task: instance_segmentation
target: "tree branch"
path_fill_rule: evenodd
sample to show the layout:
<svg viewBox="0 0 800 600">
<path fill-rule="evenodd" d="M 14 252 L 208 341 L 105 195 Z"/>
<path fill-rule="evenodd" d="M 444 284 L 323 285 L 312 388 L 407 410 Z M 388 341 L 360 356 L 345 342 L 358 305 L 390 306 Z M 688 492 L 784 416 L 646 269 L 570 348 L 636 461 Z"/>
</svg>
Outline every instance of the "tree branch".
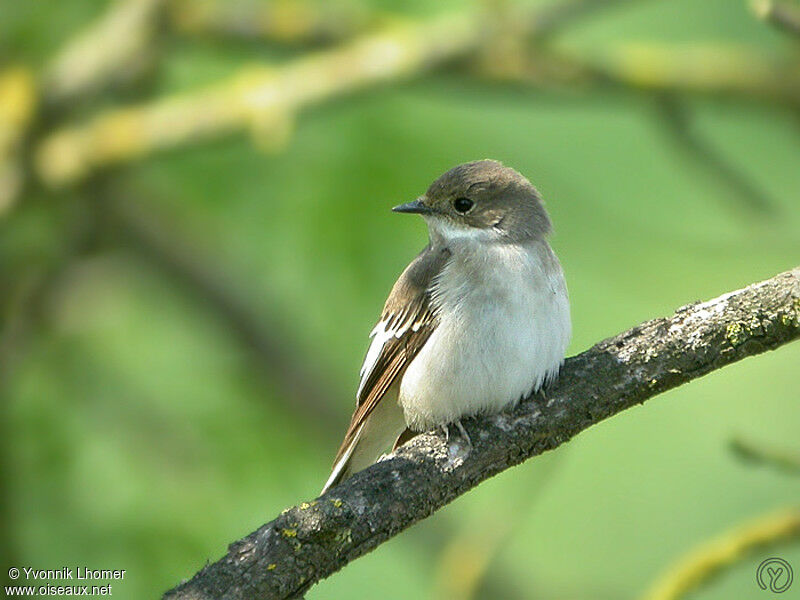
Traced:
<svg viewBox="0 0 800 600">
<path fill-rule="evenodd" d="M 752 522 L 738 527 L 706 543 L 689 553 L 667 571 L 640 600 L 678 600 L 687 596 L 751 554 L 764 548 L 800 538 L 800 510 L 794 507 L 772 514 L 763 516 Z"/>
<path fill-rule="evenodd" d="M 112 110 L 101 114 L 85 124 L 63 128 L 52 133 L 42 141 L 36 152 L 37 169 L 43 180 L 54 186 L 80 179 L 101 167 L 130 160 L 154 151 L 220 136 L 238 130 L 249 129 L 260 144 L 268 148 L 282 146 L 292 128 L 295 115 L 306 107 L 368 86 L 402 79 L 459 56 L 475 48 L 480 40 L 480 23 L 475 13 L 459 13 L 434 18 L 419 24 L 396 24 L 374 34 L 365 35 L 339 47 L 296 59 L 280 67 L 248 66 L 227 80 L 201 90 L 162 98 L 139 106 Z"/>
<path fill-rule="evenodd" d="M 98 91 L 115 82 L 134 79 L 152 61 L 155 49 L 154 42 L 166 0 L 116 0 L 102 15 L 77 36 L 69 41 L 54 57 L 43 73 L 42 92 L 44 102 L 49 105 L 65 104 Z"/>
<path fill-rule="evenodd" d="M 169 0 L 169 17 L 174 28 L 182 33 L 265 40 L 293 44 L 317 44 L 343 40 L 363 31 L 382 20 L 382 15 L 370 12 L 364 7 L 354 3 L 326 2 L 314 2 L 307 0 L 278 0 L 267 3 L 224 0 Z"/>
<path fill-rule="evenodd" d="M 231 546 L 227 555 L 165 595 L 166 600 L 241 600 L 285 599 L 301 596 L 309 587 L 497 473 L 562 444 L 590 426 L 672 388 L 751 355 L 773 349 L 800 337 L 800 267 L 772 278 L 704 303 L 694 303 L 678 309 L 673 316 L 645 322 L 566 361 L 558 382 L 547 391 L 548 400 L 528 399 L 511 411 L 465 422 L 474 446 L 468 449 L 456 439 L 448 444 L 440 433 L 422 434 L 379 463 L 371 467 L 316 500 L 283 511 L 277 518 Z"/>
<path fill-rule="evenodd" d="M 729 447 L 736 457 L 753 465 L 764 465 L 790 475 L 800 475 L 800 455 L 785 449 L 780 449 L 759 444 L 751 440 L 741 437 L 735 437 L 729 441 Z"/>
<path fill-rule="evenodd" d="M 687 166 L 704 170 L 724 192 L 723 197 L 747 210 L 747 217 L 776 218 L 780 213 L 780 208 L 760 185 L 731 162 L 708 140 L 694 126 L 692 115 L 688 105 L 672 94 L 661 94 L 656 98 L 659 116 L 663 129 L 678 150 L 685 154 Z"/>
<path fill-rule="evenodd" d="M 0 216 L 4 215 L 12 206 L 23 184 L 24 179 L 23 162 L 21 155 L 25 137 L 36 110 L 35 77 L 30 70 L 20 67 L 12 67 L 0 72 Z"/>
<path fill-rule="evenodd" d="M 49 62 L 40 77 L 28 68 L 11 67 L 0 73 L 0 217 L 4 216 L 13 205 L 26 183 L 30 149 L 41 134 L 39 129 L 42 122 L 47 123 L 53 116 L 63 113 L 77 101 L 86 99 L 114 85 L 136 81 L 156 62 L 156 34 L 159 30 L 165 0 L 115 0 L 102 15 L 79 34 L 67 42 Z"/>
<path fill-rule="evenodd" d="M 722 98 L 740 98 L 786 105 L 794 107 L 800 104 L 800 71 L 793 57 L 764 52 L 754 45 L 723 43 L 691 43 L 627 42 L 594 48 L 589 52 L 577 50 L 554 51 L 546 48 L 536 48 L 527 55 L 502 64 L 480 65 L 479 71 L 485 78 L 513 83 L 574 89 L 588 89 L 600 85 L 631 91 L 700 95 Z"/>
<path fill-rule="evenodd" d="M 259 64 L 242 68 L 237 74 L 204 88 L 160 98 L 137 105 L 103 111 L 84 122 L 65 126 L 48 133 L 34 148 L 36 172 L 46 184 L 58 186 L 77 181 L 108 166 L 128 162 L 155 152 L 212 139 L 238 131 L 249 131 L 260 146 L 272 150 L 282 148 L 289 137 L 296 117 L 309 107 L 362 89 L 399 82 L 428 72 L 445 64 L 468 57 L 487 44 L 492 16 L 478 9 L 469 9 L 415 21 L 396 19 L 374 32 L 364 34 L 338 46 L 306 55 L 278 66 Z M 515 15 L 516 27 L 530 35 L 539 37 L 598 9 L 622 4 L 624 0 L 557 0 L 543 7 L 529 8 Z"/>
</svg>

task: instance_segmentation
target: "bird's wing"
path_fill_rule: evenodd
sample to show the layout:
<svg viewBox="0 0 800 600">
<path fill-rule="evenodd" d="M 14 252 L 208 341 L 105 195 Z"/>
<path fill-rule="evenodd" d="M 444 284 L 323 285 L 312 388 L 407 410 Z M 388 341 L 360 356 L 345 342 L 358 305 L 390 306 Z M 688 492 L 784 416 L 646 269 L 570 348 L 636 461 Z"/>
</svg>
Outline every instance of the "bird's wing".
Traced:
<svg viewBox="0 0 800 600">
<path fill-rule="evenodd" d="M 372 340 L 361 369 L 356 408 L 334 463 L 334 468 L 351 452 L 361 430 L 367 419 L 392 385 L 405 370 L 434 331 L 438 321 L 431 299 L 431 289 L 436 276 L 442 269 L 450 254 L 446 249 L 432 250 L 429 246 L 406 269 L 396 283 L 386 303 L 380 320 L 370 334 Z"/>
</svg>

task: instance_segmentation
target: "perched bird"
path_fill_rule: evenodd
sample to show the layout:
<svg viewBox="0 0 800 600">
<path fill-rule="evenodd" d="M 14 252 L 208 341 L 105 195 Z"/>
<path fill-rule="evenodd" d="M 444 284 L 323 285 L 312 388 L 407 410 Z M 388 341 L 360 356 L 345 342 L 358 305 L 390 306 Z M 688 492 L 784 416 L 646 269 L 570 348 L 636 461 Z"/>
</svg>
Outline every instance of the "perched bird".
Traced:
<svg viewBox="0 0 800 600">
<path fill-rule="evenodd" d="M 393 208 L 395 212 L 420 214 L 428 224 L 430 244 L 408 265 L 393 287 L 377 324 L 370 334 L 372 340 L 361 369 L 356 409 L 322 493 L 373 463 L 394 442 L 396 447 L 418 432 L 455 423 L 461 429 L 460 418 L 480 414 L 495 413 L 540 389 L 558 374 L 571 333 L 567 290 L 561 266 L 547 240 L 552 225 L 537 190 L 524 176 L 494 160 L 483 160 L 460 165 L 444 173 L 416 200 Z"/>
</svg>

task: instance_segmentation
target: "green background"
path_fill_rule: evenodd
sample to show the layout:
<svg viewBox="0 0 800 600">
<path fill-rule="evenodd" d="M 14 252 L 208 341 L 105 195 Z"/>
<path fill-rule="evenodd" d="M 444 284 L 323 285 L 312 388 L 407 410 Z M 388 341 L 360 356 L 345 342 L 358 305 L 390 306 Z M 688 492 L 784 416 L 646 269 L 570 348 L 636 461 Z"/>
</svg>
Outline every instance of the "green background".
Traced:
<svg viewBox="0 0 800 600">
<path fill-rule="evenodd" d="M 144 158 L 111 174 L 109 186 L 195 264 L 219 275 L 228 290 L 253 312 L 255 321 L 319 379 L 324 416 L 288 394 L 264 357 L 250 352 L 210 302 L 146 256 L 120 232 L 98 198 L 84 188 L 48 192 L 33 185 L 0 227 L 0 282 L 6 295 L 32 270 L 53 265 L 68 251 L 75 223 L 100 221 L 100 234 L 59 274 L 13 367 L 0 384 L 4 414 L 4 480 L 8 519 L 1 534 L 19 566 L 127 569 L 125 581 L 114 583 L 114 598 L 153 598 L 225 551 L 227 545 L 291 505 L 314 497 L 326 478 L 333 453 L 347 423 L 368 333 L 396 276 L 427 240 L 423 221 L 390 213 L 390 206 L 413 199 L 440 173 L 459 162 L 491 156 L 527 175 L 542 192 L 555 225 L 554 246 L 566 273 L 573 310 L 572 354 L 639 322 L 773 275 L 800 264 L 800 123 L 791 108 L 726 99 L 686 99 L 696 132 L 775 206 L 774 216 L 750 210 L 738 190 L 673 140 L 651 95 L 622 91 L 550 91 L 492 83 L 452 70 L 330 102 L 301 114 L 289 143 L 279 154 L 263 154 L 244 134 Z M 490 561 L 478 597 L 609 599 L 637 597 L 672 563 L 702 542 L 752 518 L 797 502 L 800 478 L 741 462 L 727 446 L 734 435 L 800 455 L 798 397 L 800 345 L 795 344 L 711 374 L 588 430 L 557 451 L 500 475 L 312 589 L 307 598 L 449 598 L 446 581 L 470 570 L 471 559 Z M 572 26 L 552 42 L 564 48 L 593 48 L 620 41 L 747 42 L 769 51 L 792 53 L 791 42 L 751 16 L 745 1 L 638 1 Z M 298 53 L 256 43 L 170 36 L 163 62 L 145 89 L 99 100 L 100 104 L 123 103 L 215 81 L 254 59 L 277 62 Z M 102 1 L 4 2 L 0 6 L 0 60 L 38 66 L 104 8 Z M 757 563 L 775 552 L 800 569 L 800 548 L 794 543 L 750 557 L 692 597 L 714 599 L 767 597 L 753 583 Z M 381 1 L 374 6 L 412 15 L 434 11 L 430 5 Z"/>
</svg>

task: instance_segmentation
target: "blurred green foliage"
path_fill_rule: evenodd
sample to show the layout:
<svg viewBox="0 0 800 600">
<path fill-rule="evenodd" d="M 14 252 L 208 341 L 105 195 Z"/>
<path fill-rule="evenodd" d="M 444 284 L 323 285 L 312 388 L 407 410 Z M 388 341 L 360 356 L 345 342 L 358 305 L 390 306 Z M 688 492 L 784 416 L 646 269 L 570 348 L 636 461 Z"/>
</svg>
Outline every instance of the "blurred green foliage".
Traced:
<svg viewBox="0 0 800 600">
<path fill-rule="evenodd" d="M 436 175 L 459 162 L 486 157 L 499 159 L 530 177 L 543 193 L 557 230 L 553 242 L 567 274 L 573 310 L 573 354 L 609 335 L 694 300 L 709 298 L 797 265 L 800 257 L 800 126 L 790 108 L 723 100 L 685 99 L 694 131 L 775 206 L 774 215 L 748 209 L 730 186 L 669 134 L 654 97 L 622 91 L 544 91 L 474 80 L 451 71 L 339 100 L 302 115 L 289 145 L 277 156 L 259 153 L 244 135 L 151 157 L 104 176 L 103 184 L 51 192 L 33 186 L 0 225 L 0 283 L 5 303 L 28 277 L 56 273 L 0 381 L 7 528 L 1 534 L 18 566 L 127 569 L 126 579 L 114 586 L 114 598 L 154 598 L 285 507 L 317 494 L 348 419 L 366 336 L 395 277 L 427 240 L 422 221 L 390 214 L 389 207 L 419 195 Z M 800 346 L 793 345 L 711 375 L 589 430 L 561 449 L 494 479 L 313 589 L 308 598 L 446 598 L 445 547 L 472 537 L 492 552 L 482 590 L 522 598 L 632 598 L 691 547 L 739 522 L 797 500 L 800 480 L 738 461 L 727 445 L 735 434 L 798 452 Z M 591 48 L 618 41 L 737 41 L 788 53 L 791 44 L 750 15 L 745 2 L 678 0 L 634 2 L 582 22 L 552 41 L 559 46 Z M 121 198 L 198 268 L 216 274 L 253 314 L 254 320 L 317 376 L 334 419 L 323 418 L 288 394 L 263 355 L 249 351 L 214 304 L 130 240 L 113 207 Z M 168 37 L 158 72 L 141 85 L 150 97 L 211 82 L 251 60 L 277 61 L 302 52 L 250 41 Z M 1 1 L 0 60 L 37 66 L 107 5 L 73 0 L 48 3 Z M 695 596 L 706 600 L 755 596 L 755 556 Z M 388 12 L 430 13 L 430 4 L 379 1 L 374 6 Z M 780 548 L 780 555 L 800 569 L 800 548 Z M 139 89 L 97 101 L 106 105 L 145 93 Z M 96 109 L 95 105 L 74 107 L 75 115 Z"/>
</svg>

